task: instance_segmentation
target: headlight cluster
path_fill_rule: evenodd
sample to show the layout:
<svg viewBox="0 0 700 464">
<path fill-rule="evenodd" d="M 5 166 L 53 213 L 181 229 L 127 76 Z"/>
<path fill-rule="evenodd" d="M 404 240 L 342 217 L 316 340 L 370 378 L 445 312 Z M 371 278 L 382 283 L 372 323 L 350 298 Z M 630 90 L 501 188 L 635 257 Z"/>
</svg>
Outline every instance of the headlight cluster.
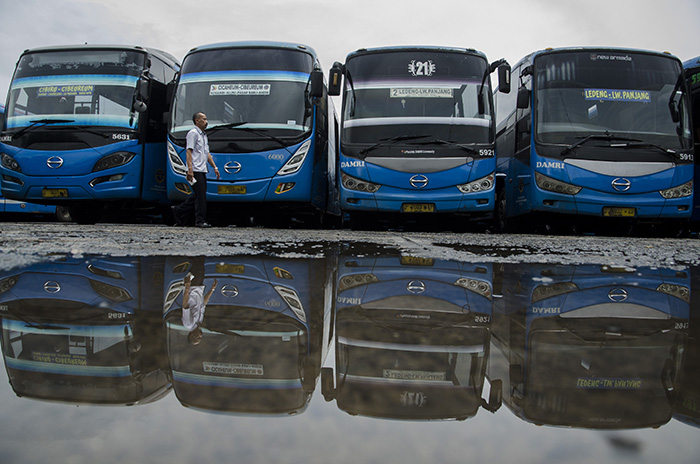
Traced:
<svg viewBox="0 0 700 464">
<path fill-rule="evenodd" d="M 167 144 L 168 157 L 169 163 L 171 167 L 176 173 L 186 177 L 187 172 L 187 168 L 185 164 L 182 160 L 178 155 L 173 145 L 169 141 Z"/>
<path fill-rule="evenodd" d="M 306 314 L 303 307 L 301 300 L 296 292 L 288 288 L 280 286 L 273 287 L 289 306 L 294 313 L 300 321 L 306 323 Z"/>
<path fill-rule="evenodd" d="M 572 282 L 564 282 L 562 283 L 558 283 L 542 285 L 539 286 L 534 289 L 531 298 L 531 304 L 545 299 L 550 298 L 579 290 L 576 284 Z"/>
<path fill-rule="evenodd" d="M 277 175 L 286 175 L 296 173 L 300 169 L 303 164 L 308 153 L 312 142 L 308 140 L 297 150 L 291 158 L 277 173 Z"/>
<path fill-rule="evenodd" d="M 494 175 L 492 174 L 472 182 L 466 183 L 468 184 L 457 185 L 457 187 L 463 194 L 472 193 L 486 191 L 492 189 L 494 186 Z"/>
<path fill-rule="evenodd" d="M 341 278 L 339 285 L 338 291 L 340 292 L 359 286 L 371 284 L 378 282 L 378 278 L 372 274 L 354 274 L 352 275 L 346 275 Z"/>
<path fill-rule="evenodd" d="M 476 293 L 480 295 L 490 299 L 492 296 L 492 292 L 491 285 L 487 282 L 474 279 L 460 278 L 453 284 L 455 285 Z"/>
<path fill-rule="evenodd" d="M 15 159 L 9 155 L 5 153 L 1 153 L 1 158 L 2 166 L 13 171 L 19 172 L 21 173 L 22 172 L 19 165 Z"/>
<path fill-rule="evenodd" d="M 537 186 L 543 190 L 570 195 L 575 195 L 581 191 L 582 187 L 577 186 L 553 179 L 537 172 L 535 172 L 535 178 Z"/>
<path fill-rule="evenodd" d="M 686 303 L 690 303 L 690 292 L 688 287 L 673 284 L 663 283 L 657 287 L 656 291 L 664 293 L 675 297 L 680 299 Z"/>
<path fill-rule="evenodd" d="M 100 159 L 94 166 L 92 171 L 95 172 L 104 170 L 124 165 L 131 161 L 135 155 L 134 153 L 126 152 L 117 152 L 106 156 Z"/>
<path fill-rule="evenodd" d="M 664 199 L 668 199 L 679 198 L 687 197 L 693 194 L 693 180 L 686 183 L 676 187 L 665 190 L 659 192 Z"/>
<path fill-rule="evenodd" d="M 358 179 L 355 178 L 343 173 L 341 176 L 342 185 L 347 189 L 352 190 L 371 193 L 375 193 L 380 189 L 380 185 Z"/>
</svg>

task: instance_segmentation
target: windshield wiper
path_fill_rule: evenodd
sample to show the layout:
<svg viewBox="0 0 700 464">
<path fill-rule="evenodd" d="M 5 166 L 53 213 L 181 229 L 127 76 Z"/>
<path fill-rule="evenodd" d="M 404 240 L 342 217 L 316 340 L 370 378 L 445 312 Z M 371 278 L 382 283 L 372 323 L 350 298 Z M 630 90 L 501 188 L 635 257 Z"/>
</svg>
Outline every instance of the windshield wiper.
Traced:
<svg viewBox="0 0 700 464">
<path fill-rule="evenodd" d="M 414 140 L 428 137 L 431 135 L 402 135 L 381 140 L 373 145 L 365 148 L 359 151 L 359 155 L 360 159 L 364 159 L 365 155 L 369 152 L 379 147 L 384 145 L 391 144 L 402 141 Z"/>
<path fill-rule="evenodd" d="M 646 142 L 634 142 L 630 143 L 612 144 L 611 143 L 610 147 L 621 148 L 655 148 L 671 156 L 672 159 L 676 159 L 677 152 L 674 150 L 657 144 Z"/>
<path fill-rule="evenodd" d="M 206 129 L 205 131 L 208 135 L 214 132 L 225 129 L 231 129 L 236 128 L 243 125 L 248 124 L 248 122 L 238 122 L 234 123 L 231 123 L 214 126 L 214 127 Z"/>
<path fill-rule="evenodd" d="M 216 126 L 211 129 L 207 129 L 206 131 L 208 135 L 211 133 L 221 129 L 234 129 L 238 130 L 245 131 L 258 135 L 260 137 L 277 142 L 280 146 L 286 150 L 291 154 L 291 152 L 288 148 L 288 142 L 281 138 L 265 132 L 265 129 L 257 129 L 246 127 L 239 127 L 249 123 L 247 122 L 237 122 L 239 123 L 234 123 Z"/>
<path fill-rule="evenodd" d="M 62 119 L 42 119 L 38 120 L 34 120 L 30 121 L 31 125 L 25 127 L 20 130 L 12 135 L 12 140 L 20 136 L 26 132 L 40 125 L 40 127 L 51 124 L 65 124 L 75 122 L 74 120 Z"/>
<path fill-rule="evenodd" d="M 109 138 L 109 135 L 102 132 L 99 132 L 91 128 L 94 126 L 80 125 L 73 125 L 71 126 L 55 127 L 51 127 L 50 130 L 78 130 L 89 133 L 101 136 L 104 138 Z"/>
<path fill-rule="evenodd" d="M 624 137 L 617 136 L 613 135 L 606 131 L 606 134 L 592 134 L 582 138 L 582 139 L 575 143 L 565 148 L 560 154 L 565 155 L 577 148 L 583 145 L 592 140 L 618 141 L 627 142 L 643 142 L 642 140 Z"/>
</svg>

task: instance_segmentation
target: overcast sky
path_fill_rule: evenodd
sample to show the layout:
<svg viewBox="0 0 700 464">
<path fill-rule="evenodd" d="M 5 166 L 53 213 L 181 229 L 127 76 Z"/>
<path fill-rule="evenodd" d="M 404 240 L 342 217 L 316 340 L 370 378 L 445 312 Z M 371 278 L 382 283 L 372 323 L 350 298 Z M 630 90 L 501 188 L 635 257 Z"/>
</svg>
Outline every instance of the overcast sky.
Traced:
<svg viewBox="0 0 700 464">
<path fill-rule="evenodd" d="M 700 0 L 502 0 L 493 2 L 466 0 L 230 0 L 190 1 L 170 0 L 0 0 L 2 24 L 0 31 L 0 92 L 4 101 L 16 61 L 24 49 L 42 46 L 83 43 L 98 44 L 110 43 L 148 46 L 168 51 L 181 60 L 190 48 L 207 43 L 244 40 L 272 40 L 304 43 L 317 50 L 326 73 L 334 61 L 343 61 L 348 53 L 357 49 L 390 45 L 439 45 L 472 48 L 485 52 L 490 61 L 505 57 L 512 65 L 529 52 L 548 47 L 575 46 L 615 46 L 671 52 L 684 61 L 700 54 Z"/>
</svg>

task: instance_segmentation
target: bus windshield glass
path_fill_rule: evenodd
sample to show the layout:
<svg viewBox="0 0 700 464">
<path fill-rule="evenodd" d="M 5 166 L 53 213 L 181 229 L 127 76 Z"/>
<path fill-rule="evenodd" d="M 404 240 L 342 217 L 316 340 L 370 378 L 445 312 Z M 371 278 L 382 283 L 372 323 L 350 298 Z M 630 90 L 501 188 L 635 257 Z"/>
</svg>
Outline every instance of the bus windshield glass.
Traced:
<svg viewBox="0 0 700 464">
<path fill-rule="evenodd" d="M 19 61 L 10 88 L 7 110 L 7 129 L 20 128 L 47 121 L 54 120 L 64 125 L 112 126 L 135 129 L 138 124 L 138 114 L 132 110 L 137 83 L 144 69 L 145 54 L 134 51 L 105 49 L 101 50 L 78 50 L 46 51 L 24 54 Z"/>
<path fill-rule="evenodd" d="M 434 139 L 458 143 L 489 143 L 493 142 L 491 95 L 488 64 L 484 58 L 471 54 L 445 51 L 402 50 L 393 52 L 363 54 L 349 58 L 346 67 L 346 86 L 343 105 L 343 144 L 372 144 L 382 140 L 405 137 L 418 134 L 430 134 Z"/>
<path fill-rule="evenodd" d="M 541 143 L 573 145 L 590 136 L 610 137 L 611 141 L 626 139 L 639 143 L 653 144 L 672 149 L 687 148 L 691 145 L 687 98 L 683 93 L 683 72 L 679 63 L 674 59 L 652 54 L 608 51 L 585 51 L 544 54 L 535 59 L 536 140 Z"/>
<path fill-rule="evenodd" d="M 209 129 L 222 128 L 211 132 L 210 139 L 235 139 L 255 137 L 255 132 L 264 131 L 270 136 L 297 137 L 310 131 L 312 111 L 309 100 L 306 96 L 313 64 L 313 56 L 301 51 L 272 48 L 211 49 L 190 54 L 184 60 L 173 109 L 170 134 L 183 139 L 187 132 L 194 127 L 192 119 L 193 114 L 201 111 L 207 114 Z"/>
</svg>

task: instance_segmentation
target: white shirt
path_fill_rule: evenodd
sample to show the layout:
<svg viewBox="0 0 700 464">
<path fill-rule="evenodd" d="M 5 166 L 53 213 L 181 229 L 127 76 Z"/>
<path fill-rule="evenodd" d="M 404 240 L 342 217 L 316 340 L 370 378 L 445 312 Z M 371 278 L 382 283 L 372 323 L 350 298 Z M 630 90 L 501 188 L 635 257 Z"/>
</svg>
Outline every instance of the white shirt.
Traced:
<svg viewBox="0 0 700 464">
<path fill-rule="evenodd" d="M 205 310 L 204 299 L 204 286 L 190 286 L 189 302 L 185 302 L 182 312 L 182 322 L 184 327 L 189 331 L 191 331 L 201 325 L 204 315 Z"/>
<path fill-rule="evenodd" d="M 192 154 L 193 172 L 201 172 L 208 173 L 207 163 L 209 150 L 208 139 L 207 135 L 198 127 L 195 127 L 189 131 L 186 137 L 187 144 L 186 145 L 186 149 L 192 149 Z"/>
</svg>

